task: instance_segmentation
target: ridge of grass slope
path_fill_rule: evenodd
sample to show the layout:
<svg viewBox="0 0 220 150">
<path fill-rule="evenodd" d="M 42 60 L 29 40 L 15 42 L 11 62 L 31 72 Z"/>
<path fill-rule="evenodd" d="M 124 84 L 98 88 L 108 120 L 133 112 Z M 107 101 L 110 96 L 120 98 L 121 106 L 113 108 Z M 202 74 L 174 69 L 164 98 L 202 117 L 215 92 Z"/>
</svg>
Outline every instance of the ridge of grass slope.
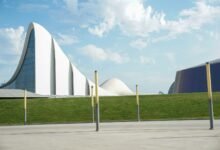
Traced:
<svg viewBox="0 0 220 150">
<path fill-rule="evenodd" d="M 140 95 L 140 112 L 141 120 L 169 120 L 192 119 L 208 119 L 208 102 L 207 93 L 195 93 L 191 94 L 184 94 L 162 95 Z M 33 99 L 28 99 L 28 115 L 27 119 L 29 124 L 61 123 L 67 123 L 90 122 L 92 121 L 92 113 L 91 102 L 89 97 L 65 98 L 49 99 L 45 98 Z M 112 121 L 137 121 L 136 108 L 136 101 L 135 96 L 121 96 L 115 97 L 100 97 L 100 118 L 101 122 Z M 1 99 L 0 102 L 0 124 L 4 125 L 23 124 L 24 111 L 22 99 L 15 99 L 5 100 Z M 220 93 L 214 93 L 213 97 L 214 109 L 214 113 L 216 118 L 220 118 Z"/>
</svg>

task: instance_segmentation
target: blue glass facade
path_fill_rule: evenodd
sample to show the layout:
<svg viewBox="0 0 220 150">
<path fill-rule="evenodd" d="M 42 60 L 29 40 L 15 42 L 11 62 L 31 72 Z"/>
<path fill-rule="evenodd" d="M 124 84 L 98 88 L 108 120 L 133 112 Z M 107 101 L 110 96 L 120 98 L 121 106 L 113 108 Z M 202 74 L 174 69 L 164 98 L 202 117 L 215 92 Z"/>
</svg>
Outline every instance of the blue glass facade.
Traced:
<svg viewBox="0 0 220 150">
<path fill-rule="evenodd" d="M 15 87 L 18 89 L 27 89 L 28 91 L 35 92 L 35 34 L 33 29 L 30 34 L 29 40 L 28 42 L 26 54 L 21 68 L 16 78 L 15 79 Z"/>
<path fill-rule="evenodd" d="M 206 71 L 205 65 L 204 65 L 197 67 L 179 71 L 177 72 L 175 82 L 171 86 L 169 92 L 170 93 L 183 93 L 202 92 L 207 92 L 207 88 Z M 210 65 L 211 67 L 211 72 L 212 86 L 212 90 L 215 91 L 220 91 L 220 62 L 216 63 L 214 63 Z"/>
</svg>

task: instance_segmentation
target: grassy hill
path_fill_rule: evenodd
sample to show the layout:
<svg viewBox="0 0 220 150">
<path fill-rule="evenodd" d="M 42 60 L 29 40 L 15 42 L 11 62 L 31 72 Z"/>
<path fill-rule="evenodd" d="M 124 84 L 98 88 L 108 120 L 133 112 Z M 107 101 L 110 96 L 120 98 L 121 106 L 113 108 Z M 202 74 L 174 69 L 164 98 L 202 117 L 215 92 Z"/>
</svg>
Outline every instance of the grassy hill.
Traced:
<svg viewBox="0 0 220 150">
<path fill-rule="evenodd" d="M 208 119 L 208 106 L 207 93 L 196 93 L 192 94 L 186 94 L 164 95 L 146 95 L 140 96 L 140 104 L 141 120 L 166 120 L 189 119 Z M 60 123 L 92 122 L 92 111 L 90 98 L 76 98 L 40 99 L 28 99 L 28 124 Z M 114 121 L 133 121 L 137 120 L 136 109 L 136 103 L 135 96 L 122 96 L 118 97 L 100 97 L 100 118 L 101 122 Z M 22 99 L 10 99 L 8 100 L 0 99 L 0 125 L 23 124 L 23 118 L 24 114 L 23 101 Z M 214 109 L 214 113 L 216 118 L 220 118 L 220 93 L 214 93 L 213 97 Z"/>
</svg>

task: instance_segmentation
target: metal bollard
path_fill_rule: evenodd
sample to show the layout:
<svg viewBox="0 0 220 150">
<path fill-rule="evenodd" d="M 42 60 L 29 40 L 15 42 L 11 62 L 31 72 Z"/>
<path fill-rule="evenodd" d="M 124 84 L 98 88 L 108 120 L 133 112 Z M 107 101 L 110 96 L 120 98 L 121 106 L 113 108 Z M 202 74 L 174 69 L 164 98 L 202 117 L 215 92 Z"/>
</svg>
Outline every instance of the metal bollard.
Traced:
<svg viewBox="0 0 220 150">
<path fill-rule="evenodd" d="M 95 115 L 94 102 L 94 98 L 93 94 L 94 96 L 93 91 L 93 86 L 91 86 L 91 100 L 92 114 L 92 120 L 94 124 L 95 120 Z"/>
<path fill-rule="evenodd" d="M 24 125 L 28 124 L 27 123 L 27 93 L 25 88 L 24 93 Z"/>
<path fill-rule="evenodd" d="M 100 117 L 99 106 L 99 102 L 98 87 L 98 73 L 99 72 L 95 71 L 95 86 L 96 100 L 95 106 L 96 112 L 96 131 L 99 131 L 99 127 Z"/>
<path fill-rule="evenodd" d="M 209 108 L 209 112 L 210 124 L 210 128 L 211 130 L 214 129 L 214 119 L 213 104 L 212 89 L 211 80 L 211 76 L 210 65 L 207 61 L 206 66 L 206 70 L 207 84 L 208 94 Z"/>
<path fill-rule="evenodd" d="M 136 97 L 137 111 L 137 119 L 140 123 L 140 107 L 139 96 L 138 89 L 138 85 L 136 85 Z"/>
</svg>

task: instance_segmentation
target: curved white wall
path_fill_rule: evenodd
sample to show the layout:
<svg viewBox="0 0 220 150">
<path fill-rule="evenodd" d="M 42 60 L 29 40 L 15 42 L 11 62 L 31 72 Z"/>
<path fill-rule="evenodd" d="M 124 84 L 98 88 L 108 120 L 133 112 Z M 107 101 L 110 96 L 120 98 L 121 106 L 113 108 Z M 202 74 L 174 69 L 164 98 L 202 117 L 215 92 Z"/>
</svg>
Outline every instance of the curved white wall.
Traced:
<svg viewBox="0 0 220 150">
<path fill-rule="evenodd" d="M 35 32 L 35 84 L 35 92 L 39 94 L 48 95 L 50 95 L 50 80 L 51 60 L 51 51 L 52 47 L 51 36 L 43 27 L 35 23 L 33 25 Z"/>
<path fill-rule="evenodd" d="M 73 74 L 73 79 L 74 95 L 88 95 L 88 85 L 86 77 L 73 65 L 72 64 Z"/>
<path fill-rule="evenodd" d="M 94 86 L 94 83 L 87 79 L 70 61 L 64 53 L 57 43 L 51 36 L 49 32 L 40 25 L 36 23 L 31 23 L 29 26 L 26 37 L 21 57 L 17 68 L 11 79 L 2 87 L 7 88 L 15 88 L 15 83 L 17 75 L 18 75 L 25 58 L 27 51 L 27 46 L 31 31 L 34 30 L 35 36 L 35 89 L 34 93 L 45 95 L 73 95 L 82 96 L 89 95 L 90 93 L 91 86 Z M 118 95 L 118 94 L 105 90 L 99 87 L 99 95 Z"/>
<path fill-rule="evenodd" d="M 54 39 L 54 43 L 55 55 L 55 63 L 56 83 L 56 95 L 69 95 L 69 72 L 70 64 L 68 59 L 62 51 L 60 47 L 58 45 L 56 41 Z"/>
</svg>

